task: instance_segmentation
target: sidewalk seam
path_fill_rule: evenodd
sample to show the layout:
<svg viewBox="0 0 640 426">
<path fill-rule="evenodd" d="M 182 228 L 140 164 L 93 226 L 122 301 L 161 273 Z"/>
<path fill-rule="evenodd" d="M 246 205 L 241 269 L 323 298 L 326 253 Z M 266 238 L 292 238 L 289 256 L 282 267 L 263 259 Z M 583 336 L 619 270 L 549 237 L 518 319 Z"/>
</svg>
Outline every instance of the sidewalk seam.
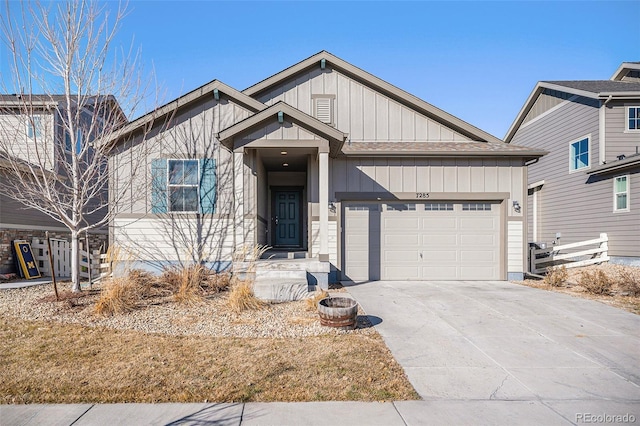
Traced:
<svg viewBox="0 0 640 426">
<path fill-rule="evenodd" d="M 242 403 L 242 410 L 240 416 L 239 424 L 237 425 L 241 426 L 243 422 L 243 418 L 246 405 L 246 403 Z"/>
<path fill-rule="evenodd" d="M 91 404 L 87 410 L 86 410 L 72 422 L 69 426 L 73 426 L 75 424 L 85 415 L 93 408 L 95 407 L 95 404 Z"/>
<path fill-rule="evenodd" d="M 401 419 L 405 426 L 409 426 L 408 425 L 406 421 L 398 409 L 396 405 L 396 401 L 392 401 L 392 405 L 397 413 Z"/>
</svg>

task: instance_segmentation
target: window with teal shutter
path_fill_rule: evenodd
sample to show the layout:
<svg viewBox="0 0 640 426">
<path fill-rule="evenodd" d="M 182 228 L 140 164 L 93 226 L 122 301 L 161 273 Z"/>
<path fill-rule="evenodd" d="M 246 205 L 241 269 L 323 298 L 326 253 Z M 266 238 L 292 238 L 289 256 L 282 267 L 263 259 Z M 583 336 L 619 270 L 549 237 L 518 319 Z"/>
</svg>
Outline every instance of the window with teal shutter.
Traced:
<svg viewBox="0 0 640 426">
<path fill-rule="evenodd" d="M 156 159 L 152 160 L 151 173 L 152 177 L 151 181 L 152 185 L 151 190 L 151 212 L 156 214 L 161 213 L 167 213 L 167 159 Z"/>
<path fill-rule="evenodd" d="M 201 173 L 200 182 L 200 201 L 201 213 L 208 214 L 212 214 L 215 212 L 216 192 L 216 168 L 215 159 L 210 159 L 200 159 L 200 169 Z"/>
</svg>

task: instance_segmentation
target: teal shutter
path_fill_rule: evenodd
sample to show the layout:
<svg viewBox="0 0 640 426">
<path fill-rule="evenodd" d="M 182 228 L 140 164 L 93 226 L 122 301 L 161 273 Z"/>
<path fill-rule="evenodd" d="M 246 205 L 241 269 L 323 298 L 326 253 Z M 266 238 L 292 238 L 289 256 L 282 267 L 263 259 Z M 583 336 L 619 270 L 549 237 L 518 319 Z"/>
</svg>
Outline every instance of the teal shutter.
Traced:
<svg viewBox="0 0 640 426">
<path fill-rule="evenodd" d="M 216 166 L 215 159 L 207 159 L 200 159 L 200 201 L 201 213 L 206 214 L 212 214 L 215 212 L 216 192 Z"/>
<path fill-rule="evenodd" d="M 152 196 L 151 205 L 151 213 L 167 213 L 167 160 L 163 159 L 156 159 L 152 161 L 151 171 L 152 177 L 152 185 L 151 192 Z"/>
</svg>

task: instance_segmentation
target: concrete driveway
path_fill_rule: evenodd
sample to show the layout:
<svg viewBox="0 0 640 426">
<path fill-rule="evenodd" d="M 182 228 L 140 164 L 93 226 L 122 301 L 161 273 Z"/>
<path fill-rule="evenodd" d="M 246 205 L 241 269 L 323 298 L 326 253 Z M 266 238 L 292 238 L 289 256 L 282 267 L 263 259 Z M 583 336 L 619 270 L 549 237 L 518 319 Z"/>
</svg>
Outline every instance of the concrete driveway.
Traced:
<svg viewBox="0 0 640 426">
<path fill-rule="evenodd" d="M 432 415 L 458 423 L 493 422 L 504 424 L 510 419 L 516 424 L 640 423 L 640 316 L 596 302 L 504 282 L 374 282 L 349 286 L 348 290 L 372 319 L 396 359 L 403 367 L 410 381 L 426 402 L 395 402 L 406 423 L 419 422 L 420 412 L 429 408 Z"/>
</svg>

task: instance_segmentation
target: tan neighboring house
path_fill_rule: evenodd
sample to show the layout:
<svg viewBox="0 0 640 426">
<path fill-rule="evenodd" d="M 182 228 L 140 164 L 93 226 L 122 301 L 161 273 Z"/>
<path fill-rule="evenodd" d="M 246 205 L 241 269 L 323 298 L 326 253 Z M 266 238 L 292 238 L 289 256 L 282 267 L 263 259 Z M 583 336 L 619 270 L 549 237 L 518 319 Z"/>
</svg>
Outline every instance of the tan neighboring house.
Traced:
<svg viewBox="0 0 640 426">
<path fill-rule="evenodd" d="M 609 253 L 612 262 L 640 265 L 640 62 L 627 62 L 622 64 L 609 80 L 579 81 L 540 81 L 535 87 L 505 137 L 505 142 L 548 151 L 548 155 L 529 166 L 528 187 L 529 206 L 527 239 L 532 242 L 570 243 L 597 238 L 600 233 L 607 233 Z"/>
<path fill-rule="evenodd" d="M 160 265 L 184 260 L 197 247 L 199 261 L 219 269 L 228 267 L 243 246 L 264 245 L 304 255 L 328 267 L 308 273 L 322 286 L 331 281 L 418 280 L 499 280 L 522 277 L 527 261 L 526 220 L 527 164 L 545 154 L 542 150 L 508 144 L 365 71 L 324 50 L 240 92 L 216 79 L 123 127 L 122 137 L 140 134 L 134 143 L 120 143 L 110 161 L 122 165 L 144 154 L 147 158 L 144 173 L 113 175 L 111 185 L 136 180 L 130 203 L 117 205 L 118 214 L 111 225 L 112 242 L 127 247 L 135 264 Z M 183 245 L 186 236 L 198 237 Z"/>
</svg>

